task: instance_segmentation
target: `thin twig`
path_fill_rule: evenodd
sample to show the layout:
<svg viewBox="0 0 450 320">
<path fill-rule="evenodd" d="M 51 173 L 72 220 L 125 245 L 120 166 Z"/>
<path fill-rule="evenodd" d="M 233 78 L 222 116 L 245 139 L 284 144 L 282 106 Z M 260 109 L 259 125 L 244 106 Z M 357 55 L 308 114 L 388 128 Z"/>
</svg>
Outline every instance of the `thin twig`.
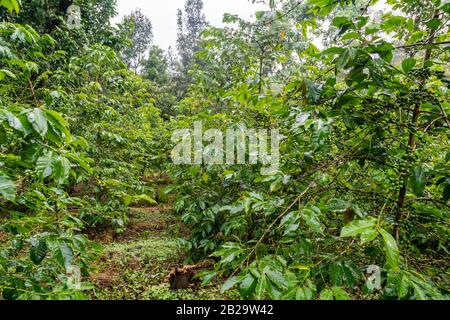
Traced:
<svg viewBox="0 0 450 320">
<path fill-rule="evenodd" d="M 315 181 L 312 181 L 304 191 L 285 209 L 269 226 L 264 233 L 259 239 L 251 251 L 235 270 L 232 274 L 231 277 L 235 275 L 238 271 L 253 254 L 256 250 L 259 245 L 264 239 L 273 229 L 273 228 L 278 221 L 285 216 L 285 214 L 289 212 L 295 204 L 297 204 L 306 194 L 310 189 L 316 186 L 316 185 Z"/>
</svg>

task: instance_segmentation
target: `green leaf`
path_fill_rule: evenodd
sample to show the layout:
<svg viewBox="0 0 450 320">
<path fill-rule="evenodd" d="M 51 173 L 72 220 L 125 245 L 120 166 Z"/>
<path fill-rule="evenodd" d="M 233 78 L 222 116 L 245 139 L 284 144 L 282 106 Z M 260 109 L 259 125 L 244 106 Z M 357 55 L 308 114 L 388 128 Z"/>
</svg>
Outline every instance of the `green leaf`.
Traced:
<svg viewBox="0 0 450 320">
<path fill-rule="evenodd" d="M 27 114 L 27 117 L 31 124 L 34 130 L 43 138 L 44 138 L 48 130 L 47 120 L 45 114 L 42 110 L 38 108 L 35 108 Z"/>
<path fill-rule="evenodd" d="M 305 222 L 313 231 L 318 233 L 323 234 L 323 226 L 321 222 L 319 217 L 320 213 L 320 209 L 316 207 L 309 207 L 311 208 L 306 208 L 301 210 L 301 215 Z"/>
<path fill-rule="evenodd" d="M 401 16 L 392 16 L 382 22 L 382 26 L 385 31 L 390 32 L 396 30 L 401 27 L 406 22 L 406 18 Z"/>
<path fill-rule="evenodd" d="M 365 232 L 361 233 L 361 244 L 367 243 L 372 241 L 376 239 L 378 235 L 378 233 L 376 229 L 371 229 L 373 230 L 366 230 Z"/>
<path fill-rule="evenodd" d="M 315 299 L 316 287 L 311 281 L 311 280 L 308 279 L 307 282 L 308 287 L 302 287 L 297 289 L 296 294 L 296 300 L 313 300 Z"/>
<path fill-rule="evenodd" d="M 206 270 L 206 271 L 202 273 L 202 286 L 207 285 L 217 276 L 217 272 L 213 271 L 210 271 Z"/>
<path fill-rule="evenodd" d="M 335 300 L 350 300 L 350 296 L 348 294 L 344 289 L 337 287 L 333 287 L 332 289 Z"/>
<path fill-rule="evenodd" d="M 3 174 L 0 174 L 0 194 L 4 199 L 9 200 L 11 201 L 15 199 L 16 190 L 16 186 L 14 182 L 7 176 Z"/>
<path fill-rule="evenodd" d="M 38 179 L 42 180 L 50 176 L 53 172 L 53 161 L 54 155 L 52 151 L 46 152 L 43 156 L 39 157 L 36 163 L 36 171 Z"/>
<path fill-rule="evenodd" d="M 245 277 L 243 279 L 239 286 L 239 291 L 241 295 L 245 298 L 249 298 L 253 293 L 255 290 L 257 282 L 257 280 L 251 273 L 247 273 Z"/>
<path fill-rule="evenodd" d="M 337 59 L 336 62 L 336 68 L 340 70 L 340 69 L 344 69 L 349 63 L 355 59 L 357 51 L 355 48 L 348 48 L 344 50 Z"/>
<path fill-rule="evenodd" d="M 221 290 L 222 293 L 230 289 L 240 282 L 241 282 L 242 278 L 243 277 L 238 276 L 234 276 L 232 277 L 231 277 L 222 285 Z"/>
<path fill-rule="evenodd" d="M 370 218 L 362 220 L 357 220 L 350 223 L 343 227 L 341 231 L 341 237 L 346 237 L 359 235 L 365 233 L 369 231 L 374 231 L 377 220 L 375 218 L 371 217 Z"/>
<path fill-rule="evenodd" d="M 334 300 L 334 295 L 332 290 L 327 288 L 326 288 L 321 291 L 319 299 L 322 300 Z"/>
<path fill-rule="evenodd" d="M 340 27 L 346 24 L 350 23 L 350 22 L 347 17 L 338 17 L 340 16 L 336 17 L 332 20 L 332 25 L 336 27 Z"/>
<path fill-rule="evenodd" d="M 280 177 L 276 179 L 270 186 L 270 192 L 275 192 L 279 191 L 282 187 L 282 178 Z"/>
<path fill-rule="evenodd" d="M 265 276 L 263 274 L 258 280 L 255 290 L 255 298 L 258 299 L 263 299 L 265 295 L 264 294 L 267 289 L 267 282 L 268 282 Z"/>
<path fill-rule="evenodd" d="M 425 189 L 426 183 L 426 170 L 421 166 L 417 166 L 413 168 L 413 172 L 410 178 L 410 183 L 414 193 L 417 196 L 422 196 Z"/>
<path fill-rule="evenodd" d="M 280 289 L 286 289 L 287 287 L 287 282 L 281 271 L 273 268 L 268 268 L 265 272 L 266 275 L 268 279 L 269 279 Z"/>
<path fill-rule="evenodd" d="M 45 110 L 48 120 L 63 134 L 63 138 L 64 138 L 66 142 L 69 142 L 71 137 L 69 129 L 69 125 L 67 121 L 57 112 L 53 110 Z"/>
<path fill-rule="evenodd" d="M 14 8 L 14 9 L 18 15 L 20 8 L 19 9 L 20 1 L 20 0 L 10 0 Z"/>
<path fill-rule="evenodd" d="M 387 263 L 394 272 L 398 271 L 399 269 L 399 250 L 396 242 L 392 235 L 385 230 L 384 229 L 380 229 L 380 234 L 382 235 L 384 242 L 384 248 L 386 255 L 387 259 Z"/>
<path fill-rule="evenodd" d="M 426 23 L 427 27 L 431 29 L 436 30 L 440 27 L 441 23 L 441 20 L 437 18 L 433 19 L 432 19 Z"/>
<path fill-rule="evenodd" d="M 57 184 L 60 185 L 64 184 L 67 180 L 69 176 L 71 167 L 70 161 L 66 158 L 61 156 L 59 156 L 54 160 L 53 165 L 53 167 L 54 177 Z"/>
<path fill-rule="evenodd" d="M 413 69 L 417 62 L 416 61 L 414 58 L 410 58 L 403 60 L 402 64 L 402 68 L 405 73 L 407 73 Z"/>
<path fill-rule="evenodd" d="M 409 44 L 413 44 L 417 42 L 423 38 L 426 34 L 424 31 L 417 31 L 413 33 L 407 43 Z"/>
<path fill-rule="evenodd" d="M 353 31 L 353 32 L 346 33 L 340 40 L 342 41 L 355 39 L 362 40 L 362 38 L 358 32 Z"/>
<path fill-rule="evenodd" d="M 351 205 L 347 202 L 341 199 L 337 199 L 335 198 L 331 200 L 330 201 L 327 206 L 327 209 L 330 211 L 335 211 L 342 212 L 349 208 L 350 206 Z"/>
<path fill-rule="evenodd" d="M 16 1 L 14 0 L 1 0 L 0 5 L 6 8 L 11 12 L 13 11 L 14 7 L 13 1 Z"/>
<path fill-rule="evenodd" d="M 12 72 L 6 69 L 0 69 L 0 80 L 1 80 L 6 76 L 10 77 L 11 78 L 15 79 L 16 77 Z"/>
<path fill-rule="evenodd" d="M 11 128 L 22 132 L 25 133 L 25 130 L 21 121 L 15 115 L 8 111 L 3 111 L 3 113 L 6 117 L 8 122 L 8 126 Z"/>
<path fill-rule="evenodd" d="M 411 283 L 409 278 L 406 274 L 402 273 L 399 278 L 397 289 L 398 291 L 398 298 L 401 299 L 407 296 L 408 293 L 411 286 Z"/>
<path fill-rule="evenodd" d="M 47 253 L 47 245 L 45 240 L 41 239 L 40 238 L 30 249 L 30 258 L 34 264 L 39 265 L 45 257 Z"/>
<path fill-rule="evenodd" d="M 59 241 L 58 244 L 57 248 L 55 249 L 54 256 L 55 260 L 63 267 L 67 270 L 71 267 L 73 258 L 73 252 L 71 248 L 69 247 L 65 241 Z"/>
</svg>

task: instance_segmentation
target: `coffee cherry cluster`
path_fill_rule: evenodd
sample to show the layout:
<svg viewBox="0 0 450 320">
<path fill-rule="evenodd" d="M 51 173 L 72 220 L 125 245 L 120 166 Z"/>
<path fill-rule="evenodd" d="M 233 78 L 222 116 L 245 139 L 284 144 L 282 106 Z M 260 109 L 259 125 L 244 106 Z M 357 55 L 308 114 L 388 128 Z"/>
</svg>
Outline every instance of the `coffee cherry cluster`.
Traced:
<svg viewBox="0 0 450 320">
<path fill-rule="evenodd" d="M 412 88 L 409 93 L 399 96 L 397 100 L 399 106 L 402 107 L 411 107 L 411 106 L 426 102 L 430 102 L 434 105 L 439 105 L 440 103 L 439 99 L 427 90 L 416 88 Z"/>
<path fill-rule="evenodd" d="M 432 74 L 436 76 L 438 79 L 442 79 L 446 77 L 446 75 L 445 71 L 440 71 L 434 70 L 436 71 L 432 71 Z"/>
<path fill-rule="evenodd" d="M 432 76 L 432 71 L 428 68 L 416 68 L 408 72 L 408 75 L 417 79 L 421 80 L 425 80 Z"/>
</svg>

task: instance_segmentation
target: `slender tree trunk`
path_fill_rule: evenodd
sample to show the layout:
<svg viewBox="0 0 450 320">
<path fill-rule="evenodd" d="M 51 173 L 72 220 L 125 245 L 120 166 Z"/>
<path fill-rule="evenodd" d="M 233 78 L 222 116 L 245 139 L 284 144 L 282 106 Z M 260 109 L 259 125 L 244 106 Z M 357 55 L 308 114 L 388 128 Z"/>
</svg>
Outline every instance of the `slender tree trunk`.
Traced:
<svg viewBox="0 0 450 320">
<path fill-rule="evenodd" d="M 263 47 L 261 47 L 261 51 L 259 69 L 259 86 L 258 91 L 260 95 L 262 91 L 262 83 L 264 63 L 264 59 L 265 51 Z"/>
</svg>

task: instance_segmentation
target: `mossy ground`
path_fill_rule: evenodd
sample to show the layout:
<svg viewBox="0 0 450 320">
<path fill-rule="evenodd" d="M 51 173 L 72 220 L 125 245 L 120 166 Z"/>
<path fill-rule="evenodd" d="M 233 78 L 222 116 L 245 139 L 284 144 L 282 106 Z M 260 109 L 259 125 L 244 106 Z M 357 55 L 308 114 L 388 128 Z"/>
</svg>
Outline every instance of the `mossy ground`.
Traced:
<svg viewBox="0 0 450 320">
<path fill-rule="evenodd" d="M 113 240 L 107 237 L 103 246 L 103 253 L 97 266 L 97 273 L 92 275 L 92 281 L 95 285 L 92 295 L 92 299 L 109 300 L 163 300 L 180 299 L 184 300 L 195 299 L 228 299 L 233 297 L 221 295 L 218 283 L 204 287 L 174 291 L 169 289 L 168 275 L 173 268 L 182 266 L 187 255 L 177 246 L 177 239 L 184 236 L 187 231 L 182 225 L 178 217 L 173 214 L 169 208 L 160 207 L 156 208 L 133 209 L 127 230 Z"/>
</svg>

